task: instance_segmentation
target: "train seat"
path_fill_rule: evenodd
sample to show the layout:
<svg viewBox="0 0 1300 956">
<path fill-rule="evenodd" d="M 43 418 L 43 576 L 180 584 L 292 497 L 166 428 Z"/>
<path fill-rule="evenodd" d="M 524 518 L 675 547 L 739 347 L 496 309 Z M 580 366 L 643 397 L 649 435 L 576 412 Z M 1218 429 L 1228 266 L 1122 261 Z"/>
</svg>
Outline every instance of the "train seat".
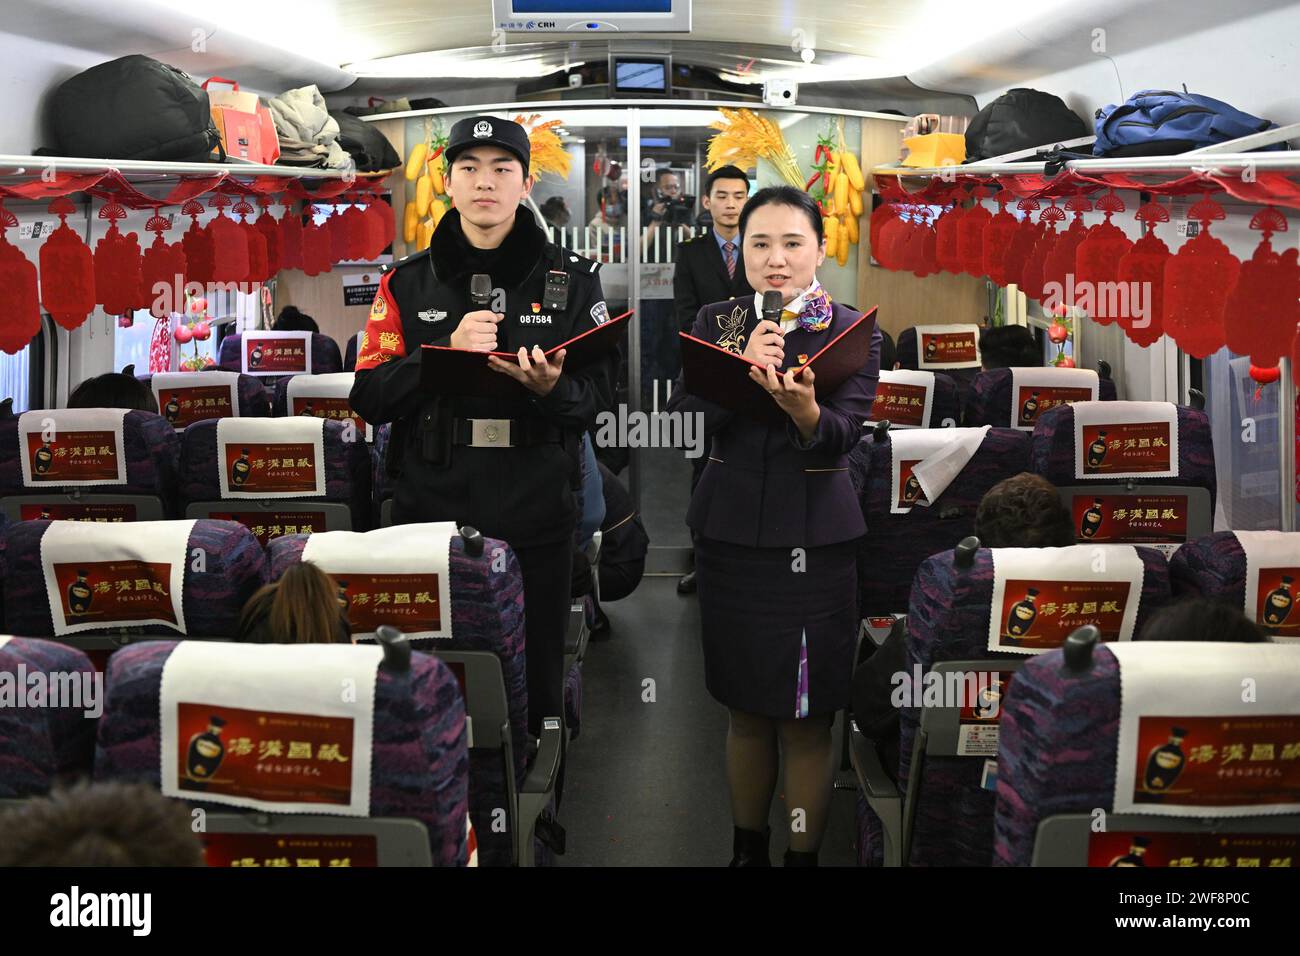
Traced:
<svg viewBox="0 0 1300 956">
<path fill-rule="evenodd" d="M 0 707 L 0 797 L 11 799 L 42 795 L 56 783 L 90 775 L 93 757 L 95 722 L 86 716 L 97 702 L 90 699 L 89 683 L 95 673 L 88 656 L 76 649 L 46 640 L 0 636 L 0 670 L 24 690 L 31 688 L 30 678 L 37 673 L 46 675 L 47 693 L 66 688 L 71 696 L 47 697 L 44 707 Z"/>
<path fill-rule="evenodd" d="M 263 383 L 257 377 L 219 369 L 194 372 L 172 372 L 135 376 L 150 387 L 158 403 L 160 412 L 179 432 L 193 422 L 206 419 L 230 417 L 266 417 L 270 415 L 270 397 Z"/>
<path fill-rule="evenodd" d="M 268 389 L 272 390 L 283 378 L 296 374 L 323 374 L 343 371 L 343 360 L 338 344 L 329 336 L 321 333 L 258 331 L 230 334 L 220 342 L 218 364 L 224 370 L 251 374 L 263 379 Z"/>
<path fill-rule="evenodd" d="M 1037 368 L 1002 368 L 983 371 L 975 376 L 969 402 L 966 409 L 966 426 L 990 425 L 1032 431 L 1040 415 L 1057 405 L 1079 401 L 1116 401 L 1116 393 L 1114 381 L 1090 369 L 1041 367 Z"/>
<path fill-rule="evenodd" d="M 1233 605 L 1266 630 L 1278 642 L 1300 642 L 1300 611 L 1294 610 L 1293 583 L 1300 578 L 1300 533 L 1275 531 L 1223 531 L 1194 539 L 1181 546 L 1169 561 L 1174 596 L 1196 595 Z"/>
<path fill-rule="evenodd" d="M 906 370 L 882 370 L 867 426 L 887 419 L 893 429 L 953 427 L 960 423 L 960 410 L 957 387 L 951 376 L 941 372 Z"/>
<path fill-rule="evenodd" d="M 973 381 L 981 368 L 979 341 L 981 330 L 976 324 L 942 324 L 938 325 L 920 325 L 903 329 L 897 339 L 897 360 L 901 369 L 914 370 L 940 371 L 950 376 L 956 385 L 959 407 L 964 411 L 970 397 Z"/>
</svg>

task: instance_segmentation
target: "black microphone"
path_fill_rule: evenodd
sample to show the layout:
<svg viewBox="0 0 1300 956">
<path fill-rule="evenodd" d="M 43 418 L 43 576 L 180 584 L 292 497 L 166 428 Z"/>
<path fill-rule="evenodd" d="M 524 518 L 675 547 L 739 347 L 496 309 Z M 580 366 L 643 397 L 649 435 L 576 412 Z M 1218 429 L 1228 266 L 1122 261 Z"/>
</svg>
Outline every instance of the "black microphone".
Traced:
<svg viewBox="0 0 1300 956">
<path fill-rule="evenodd" d="M 763 319 L 775 322 L 779 327 L 781 313 L 783 309 L 782 295 L 779 291 L 770 290 L 763 293 L 761 310 Z"/>
<path fill-rule="evenodd" d="M 492 295 L 492 281 L 490 276 L 486 274 L 472 274 L 470 288 L 470 295 L 473 302 L 481 308 L 487 307 Z"/>
</svg>

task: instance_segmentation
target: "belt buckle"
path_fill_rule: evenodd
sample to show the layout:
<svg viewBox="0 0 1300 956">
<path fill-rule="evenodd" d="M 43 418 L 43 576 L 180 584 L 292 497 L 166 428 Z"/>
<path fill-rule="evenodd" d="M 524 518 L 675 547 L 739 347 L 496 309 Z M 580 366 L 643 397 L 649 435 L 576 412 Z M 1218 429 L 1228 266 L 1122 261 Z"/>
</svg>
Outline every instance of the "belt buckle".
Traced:
<svg viewBox="0 0 1300 956">
<path fill-rule="evenodd" d="M 471 419 L 471 447 L 511 447 L 511 421 L 507 419 Z"/>
</svg>

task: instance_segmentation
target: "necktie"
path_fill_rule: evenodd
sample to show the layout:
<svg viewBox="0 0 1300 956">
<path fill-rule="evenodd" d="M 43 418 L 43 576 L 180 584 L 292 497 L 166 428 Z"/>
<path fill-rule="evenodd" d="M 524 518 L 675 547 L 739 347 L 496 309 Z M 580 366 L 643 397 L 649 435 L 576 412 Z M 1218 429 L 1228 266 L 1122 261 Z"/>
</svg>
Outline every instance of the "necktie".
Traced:
<svg viewBox="0 0 1300 956">
<path fill-rule="evenodd" d="M 734 242 L 728 241 L 723 243 L 724 254 L 728 273 L 730 278 L 734 279 L 736 263 L 735 250 Z"/>
</svg>

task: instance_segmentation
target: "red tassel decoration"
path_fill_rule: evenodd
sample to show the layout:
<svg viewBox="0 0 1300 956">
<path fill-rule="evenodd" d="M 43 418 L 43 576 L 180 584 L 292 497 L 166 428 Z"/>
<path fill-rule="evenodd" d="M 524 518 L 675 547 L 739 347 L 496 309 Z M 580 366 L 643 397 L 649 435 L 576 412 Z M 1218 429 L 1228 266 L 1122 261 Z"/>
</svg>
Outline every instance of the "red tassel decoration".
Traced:
<svg viewBox="0 0 1300 956">
<path fill-rule="evenodd" d="M 1085 311 L 1093 320 L 1102 325 L 1112 324 L 1125 309 L 1125 304 L 1132 290 L 1119 286 L 1119 263 L 1132 247 L 1133 243 L 1120 228 L 1111 222 L 1112 214 L 1126 210 L 1123 201 L 1112 191 L 1097 200 L 1095 208 L 1104 212 L 1104 221 L 1092 227 L 1076 249 L 1074 305 Z"/>
<path fill-rule="evenodd" d="M 1183 245 L 1169 261 L 1164 278 L 1164 328 L 1183 351 L 1196 358 L 1205 358 L 1225 346 L 1224 311 L 1228 293 L 1236 283 L 1241 265 L 1222 242 L 1210 234 L 1210 222 L 1225 219 L 1224 209 L 1207 196 L 1191 207 L 1189 218 L 1202 222 L 1201 232 Z"/>
<path fill-rule="evenodd" d="M 208 201 L 208 207 L 217 210 L 217 214 L 207 226 L 212 241 L 213 281 L 223 283 L 246 281 L 249 271 L 249 255 L 247 238 L 244 231 L 235 220 L 223 214 L 223 210 L 233 204 L 228 196 L 218 194 Z"/>
<path fill-rule="evenodd" d="M 961 274 L 962 264 L 958 253 L 959 227 L 965 212 L 961 204 L 962 194 L 958 193 L 951 209 L 939 217 L 936 226 L 936 261 L 940 270 L 954 274 Z"/>
<path fill-rule="evenodd" d="M 285 211 L 280 221 L 281 235 L 281 269 L 303 269 L 303 238 L 304 230 L 301 214 L 294 210 L 292 200 L 284 204 Z"/>
<path fill-rule="evenodd" d="M 68 226 L 66 217 L 76 211 L 75 205 L 65 196 L 52 201 L 48 210 L 60 216 L 61 224 L 41 247 L 39 259 L 40 298 L 45 309 L 59 326 L 70 331 L 81 325 L 95 307 L 96 301 L 94 257 L 90 249 L 79 234 Z"/>
<path fill-rule="evenodd" d="M 1083 221 L 1083 213 L 1091 209 L 1091 202 L 1083 195 L 1075 195 L 1066 202 L 1066 209 L 1074 213 L 1074 218 L 1065 232 L 1061 234 L 1051 248 L 1043 264 L 1043 291 L 1042 300 L 1050 307 L 1051 302 L 1061 302 L 1071 306 L 1072 301 L 1067 301 L 1067 293 L 1072 284 L 1075 267 L 1075 255 L 1078 247 L 1086 237 L 1088 230 Z"/>
<path fill-rule="evenodd" d="M 17 354 L 40 332 L 41 323 L 38 293 L 38 279 L 36 267 L 19 248 L 8 241 L 6 231 L 18 225 L 17 217 L 0 203 L 0 351 L 9 354 Z"/>
<path fill-rule="evenodd" d="M 974 203 L 962 217 L 957 229 L 957 257 L 960 262 L 962 272 L 978 277 L 984 275 L 984 232 L 994 217 L 983 204 L 984 190 L 983 186 L 977 186 L 973 193 Z"/>
<path fill-rule="evenodd" d="M 985 229 L 982 243 L 984 255 L 982 271 L 998 286 L 1006 286 L 1008 281 L 1005 263 L 1012 239 L 1019 228 L 1019 224 L 1015 217 L 1006 210 L 1007 195 L 1005 190 L 999 190 L 995 198 L 998 204 L 998 211 L 991 219 Z"/>
<path fill-rule="evenodd" d="M 190 200 L 183 205 L 181 210 L 182 214 L 191 216 L 191 224 L 182 237 L 181 244 L 185 255 L 187 283 L 192 282 L 205 286 L 214 281 L 213 276 L 213 258 L 212 239 L 207 227 L 198 225 L 198 217 L 205 212 L 205 208 L 199 200 Z"/>
<path fill-rule="evenodd" d="M 184 286 L 187 273 L 187 262 L 181 243 L 169 244 L 163 239 L 163 232 L 171 229 L 171 220 L 155 210 L 155 214 L 147 222 L 145 228 L 155 233 L 155 240 L 143 254 L 141 266 L 141 287 L 147 298 L 146 306 L 155 318 L 161 319 L 182 308 Z"/>
<path fill-rule="evenodd" d="M 240 285 L 240 291 L 246 294 L 251 294 L 255 286 L 269 278 L 266 246 L 266 242 L 261 232 L 248 222 L 247 215 L 255 210 L 252 204 L 244 199 L 235 204 L 232 210 L 240 216 L 238 226 L 245 238 L 249 265 L 244 280 Z"/>
<path fill-rule="evenodd" d="M 1007 285 L 1021 285 L 1025 267 L 1037 242 L 1046 227 L 1041 222 L 1034 220 L 1032 214 L 1041 208 L 1038 199 L 1029 198 L 1021 200 L 1017 203 L 1017 209 L 1026 215 L 1018 222 L 1009 242 L 1006 253 L 1002 261 L 1002 274 Z"/>
<path fill-rule="evenodd" d="M 1279 255 L 1271 246 L 1272 233 L 1288 231 L 1287 217 L 1269 205 L 1256 213 L 1250 221 L 1250 228 L 1264 233 L 1250 260 L 1242 263 L 1238 281 L 1228 296 L 1225 307 L 1225 340 L 1229 350 L 1238 355 L 1249 355 L 1253 366 L 1269 368 L 1277 365 L 1281 356 L 1287 353 L 1300 319 L 1300 266 L 1297 262 L 1297 249 L 1293 246 Z"/>
<path fill-rule="evenodd" d="M 1135 217 L 1144 227 L 1144 234 L 1120 261 L 1118 269 L 1118 280 L 1130 289 L 1128 308 L 1116 317 L 1116 321 L 1123 329 L 1129 340 L 1144 348 L 1156 341 L 1163 335 L 1164 293 L 1164 273 L 1171 254 L 1167 246 L 1155 233 L 1155 225 L 1169 221 L 1169 212 L 1156 202 L 1148 202 L 1139 209 Z"/>
<path fill-rule="evenodd" d="M 1065 211 L 1055 205 L 1054 199 L 1050 205 L 1040 213 L 1039 221 L 1042 231 L 1029 256 L 1022 271 L 1020 289 L 1029 299 L 1041 300 L 1044 294 L 1045 272 L 1045 265 L 1049 255 L 1060 237 L 1056 231 L 1056 225 L 1066 219 Z"/>
<path fill-rule="evenodd" d="M 117 315 L 131 311 L 138 301 L 140 293 L 140 251 L 136 233 L 122 234 L 116 224 L 128 215 L 120 204 L 109 202 L 99 210 L 98 218 L 111 221 L 107 234 L 96 243 L 94 257 L 95 279 L 98 303 L 109 315 Z"/>
<path fill-rule="evenodd" d="M 281 254 L 281 223 L 271 216 L 269 208 L 273 203 L 267 196 L 260 196 L 257 201 L 262 211 L 254 225 L 264 239 L 266 251 L 266 278 L 269 279 L 278 274 L 282 267 Z"/>
<path fill-rule="evenodd" d="M 303 270 L 306 275 L 315 276 L 331 271 L 331 248 L 330 235 L 324 226 L 317 225 L 309 203 L 307 207 L 309 219 L 302 232 Z"/>
</svg>

